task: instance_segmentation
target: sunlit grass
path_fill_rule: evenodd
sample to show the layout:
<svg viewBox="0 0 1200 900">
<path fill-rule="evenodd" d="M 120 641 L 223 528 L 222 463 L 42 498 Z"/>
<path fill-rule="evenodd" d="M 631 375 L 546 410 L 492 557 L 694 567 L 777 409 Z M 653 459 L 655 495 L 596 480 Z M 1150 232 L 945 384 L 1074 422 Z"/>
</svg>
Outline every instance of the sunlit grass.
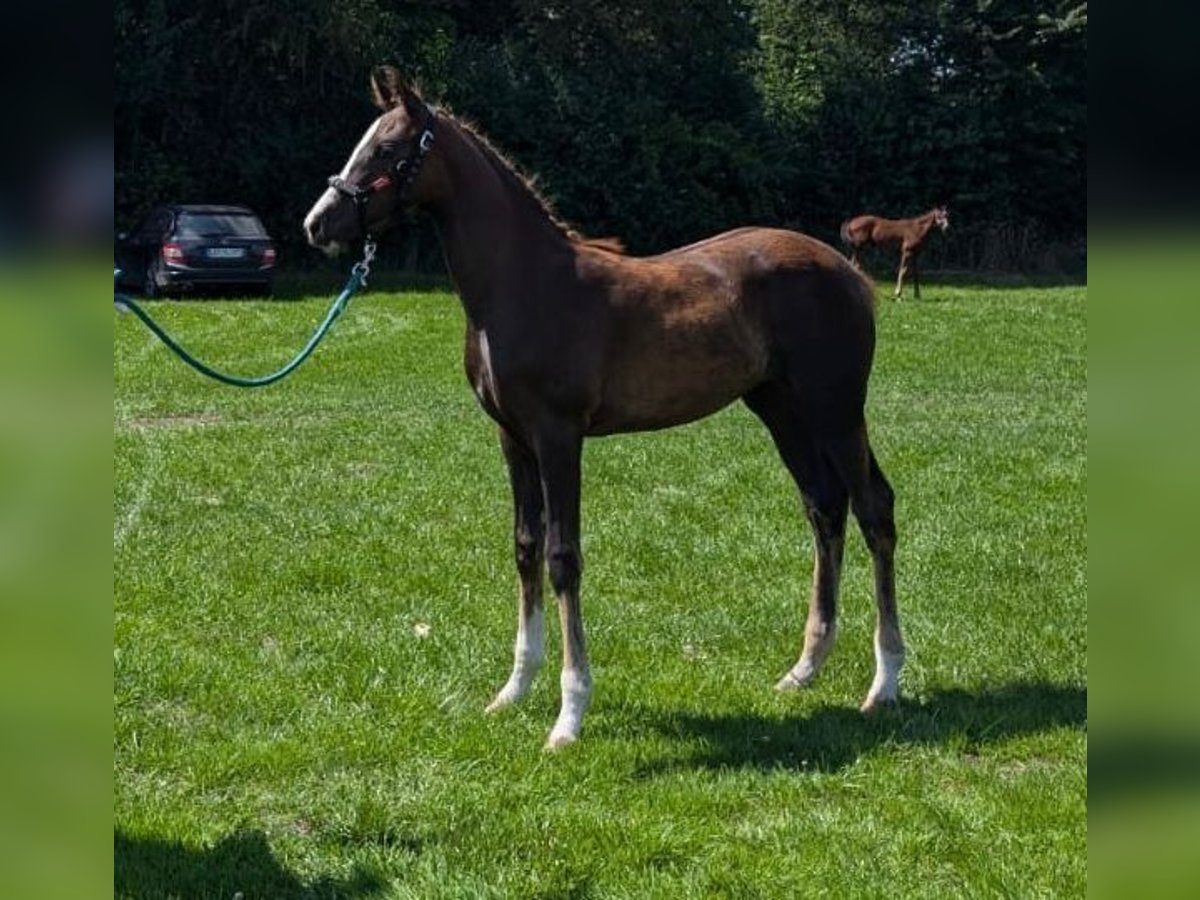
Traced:
<svg viewBox="0 0 1200 900">
<path fill-rule="evenodd" d="M 116 891 L 119 896 L 646 896 L 1079 895 L 1086 885 L 1086 424 L 1085 289 L 923 286 L 923 302 L 880 303 L 879 347 L 869 410 L 874 448 L 898 495 L 898 590 L 910 653 L 901 708 L 867 719 L 855 711 L 871 678 L 869 560 L 856 533 L 848 544 L 839 645 L 813 690 L 785 698 L 770 689 L 799 653 L 812 544 L 793 489 L 761 425 L 740 405 L 688 428 L 589 442 L 584 466 L 584 603 L 596 688 L 582 743 L 554 757 L 540 751 L 557 706 L 557 628 L 551 627 L 550 663 L 524 706 L 494 719 L 480 711 L 508 674 L 515 607 L 507 484 L 492 424 L 478 408 L 461 372 L 462 313 L 453 295 L 372 293 L 358 298 L 314 357 L 290 380 L 257 392 L 208 383 L 178 363 L 130 316 L 115 321 L 115 673 Z M 273 369 L 303 343 L 328 300 L 155 304 L 153 312 L 203 359 L 247 375 Z"/>
</svg>

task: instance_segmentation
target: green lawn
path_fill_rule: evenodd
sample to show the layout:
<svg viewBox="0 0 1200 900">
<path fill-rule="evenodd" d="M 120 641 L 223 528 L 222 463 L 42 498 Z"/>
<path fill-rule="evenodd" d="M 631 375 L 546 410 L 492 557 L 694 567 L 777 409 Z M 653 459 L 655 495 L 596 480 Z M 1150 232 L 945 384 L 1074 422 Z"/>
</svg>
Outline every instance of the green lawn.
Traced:
<svg viewBox="0 0 1200 900">
<path fill-rule="evenodd" d="M 491 719 L 480 712 L 509 673 L 516 612 L 508 489 L 493 425 L 478 408 L 461 371 L 462 312 L 455 297 L 440 292 L 390 294 L 380 274 L 297 375 L 267 390 L 243 391 L 206 381 L 175 361 L 131 315 L 114 321 L 115 883 L 117 897 L 474 897 L 1079 896 L 1086 888 L 1086 289 L 924 286 L 923 302 L 882 303 L 869 415 L 875 450 L 898 495 L 898 592 L 909 651 L 900 708 L 867 718 L 856 712 L 872 677 L 870 561 L 856 530 L 848 541 L 839 644 L 813 689 L 784 697 L 771 689 L 800 651 L 812 545 L 794 490 L 763 428 L 740 404 L 691 427 L 589 442 L 584 461 L 584 604 L 596 690 L 580 743 L 556 756 L 540 749 L 557 710 L 558 635 L 551 603 L 547 666 L 523 706 Z M 327 300 L 158 304 L 151 309 L 201 357 L 247 375 L 273 369 L 303 343 Z"/>
</svg>

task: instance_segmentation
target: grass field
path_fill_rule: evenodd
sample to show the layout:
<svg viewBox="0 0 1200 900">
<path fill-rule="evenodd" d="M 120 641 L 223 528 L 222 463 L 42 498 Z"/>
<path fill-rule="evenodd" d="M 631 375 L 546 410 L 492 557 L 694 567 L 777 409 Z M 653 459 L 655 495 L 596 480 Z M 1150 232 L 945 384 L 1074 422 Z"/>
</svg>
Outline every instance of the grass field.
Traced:
<svg viewBox="0 0 1200 900">
<path fill-rule="evenodd" d="M 875 449 L 898 495 L 898 591 L 909 650 L 900 708 L 867 718 L 856 712 L 872 676 L 870 562 L 856 530 L 848 541 L 839 644 L 816 685 L 805 694 L 781 696 L 770 689 L 799 654 L 812 545 L 794 490 L 761 425 L 740 405 L 684 429 L 590 441 L 584 460 L 584 605 L 596 690 L 580 744 L 554 756 L 540 750 L 557 709 L 557 628 L 551 611 L 547 666 L 525 704 L 494 719 L 480 713 L 510 671 L 516 593 L 507 484 L 493 427 L 477 406 L 461 372 L 462 313 L 455 297 L 437 292 L 362 295 L 316 354 L 292 379 L 258 392 L 209 383 L 177 363 L 131 315 L 114 321 L 115 892 L 118 897 L 473 897 L 1080 896 L 1087 885 L 1086 289 L 927 285 L 923 302 L 882 303 L 869 415 Z M 281 364 L 322 316 L 323 298 L 298 303 L 158 303 L 152 310 L 204 359 L 253 375 Z"/>
</svg>

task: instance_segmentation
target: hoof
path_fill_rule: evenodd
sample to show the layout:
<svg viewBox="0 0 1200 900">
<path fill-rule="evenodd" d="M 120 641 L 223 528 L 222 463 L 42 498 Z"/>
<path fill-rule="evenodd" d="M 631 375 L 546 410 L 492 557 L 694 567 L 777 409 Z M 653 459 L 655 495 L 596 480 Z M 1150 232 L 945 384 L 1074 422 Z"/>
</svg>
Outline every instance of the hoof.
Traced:
<svg viewBox="0 0 1200 900">
<path fill-rule="evenodd" d="M 883 708 L 894 708 L 898 705 L 899 699 L 897 694 L 894 693 L 889 696 L 872 694 L 868 696 L 860 706 L 861 713 L 872 713 Z"/>
<path fill-rule="evenodd" d="M 788 692 L 800 690 L 809 687 L 819 671 L 819 667 L 815 665 L 808 659 L 802 658 L 791 670 L 776 683 L 775 689 L 780 692 Z"/>
<path fill-rule="evenodd" d="M 519 679 L 514 677 L 505 683 L 485 709 L 485 714 L 490 715 L 500 711 L 519 702 L 528 692 L 533 678 Z"/>
<path fill-rule="evenodd" d="M 496 696 L 484 709 L 484 715 L 493 715 L 511 706 L 515 703 L 515 698 L 501 693 Z"/>
<path fill-rule="evenodd" d="M 561 732 L 555 730 L 550 733 L 544 746 L 543 750 L 547 752 L 557 752 L 577 742 L 578 736 L 565 731 Z"/>
<path fill-rule="evenodd" d="M 802 690 L 810 686 L 815 677 L 815 672 L 809 674 L 805 676 L 797 676 L 790 672 L 778 681 L 775 685 L 775 690 L 782 693 L 792 692 Z"/>
</svg>

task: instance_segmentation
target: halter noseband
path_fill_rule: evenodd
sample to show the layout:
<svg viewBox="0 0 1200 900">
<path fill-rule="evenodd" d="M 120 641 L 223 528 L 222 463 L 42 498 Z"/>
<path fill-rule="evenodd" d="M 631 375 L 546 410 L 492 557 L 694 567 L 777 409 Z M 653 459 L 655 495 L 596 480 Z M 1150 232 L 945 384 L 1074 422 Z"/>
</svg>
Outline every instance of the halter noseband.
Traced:
<svg viewBox="0 0 1200 900">
<path fill-rule="evenodd" d="M 369 237 L 366 226 L 366 209 L 372 195 L 394 185 L 397 191 L 397 205 L 403 202 L 406 194 L 419 173 L 424 161 L 434 142 L 433 126 L 436 114 L 426 105 L 426 119 L 420 135 L 414 146 L 407 156 L 396 163 L 391 173 L 379 176 L 365 186 L 351 184 L 338 174 L 328 178 L 328 185 L 340 194 L 347 197 L 354 203 L 361 234 L 365 237 Z"/>
</svg>

